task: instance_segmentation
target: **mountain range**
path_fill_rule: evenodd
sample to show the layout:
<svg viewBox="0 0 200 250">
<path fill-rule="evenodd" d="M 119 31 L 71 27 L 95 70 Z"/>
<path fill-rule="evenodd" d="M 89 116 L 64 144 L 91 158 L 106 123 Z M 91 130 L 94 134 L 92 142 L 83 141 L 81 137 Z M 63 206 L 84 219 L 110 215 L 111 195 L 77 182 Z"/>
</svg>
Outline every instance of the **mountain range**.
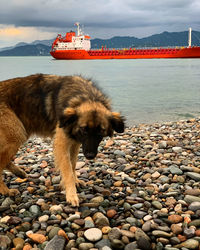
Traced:
<svg viewBox="0 0 200 250">
<path fill-rule="evenodd" d="M 103 46 L 109 48 L 128 48 L 132 47 L 136 48 L 143 47 L 157 47 L 180 46 L 188 46 L 188 31 L 178 32 L 166 32 L 166 31 L 160 34 L 157 34 L 143 38 L 139 38 L 127 36 L 116 36 L 109 39 L 101 39 L 97 38 L 91 40 L 91 49 L 98 49 Z M 19 43 L 12 47 L 0 48 L 0 56 L 50 56 L 49 52 L 51 49 L 51 45 L 55 39 L 49 40 L 37 40 L 31 43 Z M 200 46 L 200 32 L 196 31 L 192 31 L 192 46 Z"/>
</svg>

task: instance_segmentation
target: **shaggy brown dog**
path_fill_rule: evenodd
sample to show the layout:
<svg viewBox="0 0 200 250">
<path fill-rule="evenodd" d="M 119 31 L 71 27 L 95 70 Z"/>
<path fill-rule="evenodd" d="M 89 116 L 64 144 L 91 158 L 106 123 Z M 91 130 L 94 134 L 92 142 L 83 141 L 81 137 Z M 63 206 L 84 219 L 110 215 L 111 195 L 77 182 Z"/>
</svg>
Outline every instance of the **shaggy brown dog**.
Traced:
<svg viewBox="0 0 200 250">
<path fill-rule="evenodd" d="M 8 169 L 16 175 L 20 177 L 26 177 L 25 173 L 19 168 L 14 165 L 11 161 L 21 145 L 33 134 L 41 136 L 49 136 L 54 137 L 54 147 L 55 163 L 61 172 L 63 184 L 66 191 L 66 200 L 74 206 L 78 206 L 79 202 L 76 190 L 76 183 L 80 183 L 75 172 L 75 168 L 80 145 L 82 145 L 83 153 L 87 159 L 92 159 L 96 156 L 99 143 L 106 136 L 112 136 L 114 130 L 118 132 L 124 132 L 124 122 L 119 113 L 111 111 L 109 100 L 91 81 L 78 76 L 61 76 L 37 74 L 26 77 L 12 79 L 0 82 L 0 193 L 4 195 L 15 195 L 18 190 L 8 188 L 3 181 L 2 176 L 3 169 Z"/>
</svg>

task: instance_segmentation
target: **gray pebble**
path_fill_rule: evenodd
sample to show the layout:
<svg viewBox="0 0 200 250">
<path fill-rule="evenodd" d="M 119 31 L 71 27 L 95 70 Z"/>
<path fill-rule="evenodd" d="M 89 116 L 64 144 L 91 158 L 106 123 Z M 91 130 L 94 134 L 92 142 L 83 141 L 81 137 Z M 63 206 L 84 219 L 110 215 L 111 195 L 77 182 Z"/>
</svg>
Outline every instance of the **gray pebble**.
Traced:
<svg viewBox="0 0 200 250">
<path fill-rule="evenodd" d="M 194 212 L 198 210 L 200 210 L 200 202 L 196 201 L 198 202 L 193 202 L 189 205 L 188 209 L 194 211 Z"/>
<path fill-rule="evenodd" d="M 175 165 L 172 165 L 169 167 L 169 171 L 173 174 L 182 175 L 183 173 L 183 171 L 176 166 Z"/>
<path fill-rule="evenodd" d="M 95 244 L 96 249 L 97 248 L 100 249 L 105 246 L 110 247 L 111 245 L 111 243 L 109 239 L 103 239 L 99 241 Z"/>
<path fill-rule="evenodd" d="M 32 214 L 39 215 L 40 213 L 40 207 L 36 205 L 32 205 L 29 209 L 29 210 Z"/>
<path fill-rule="evenodd" d="M 184 201 L 186 201 L 188 203 L 196 202 L 200 202 L 200 197 L 196 196 L 188 195 L 186 195 L 184 199 Z"/>
<path fill-rule="evenodd" d="M 109 240 L 119 239 L 121 237 L 121 233 L 120 229 L 116 228 L 112 228 L 110 232 L 109 231 L 108 236 Z"/>
<path fill-rule="evenodd" d="M 200 174 L 198 173 L 192 172 L 188 172 L 185 174 L 191 178 L 196 181 L 200 181 Z"/>
<path fill-rule="evenodd" d="M 65 247 L 65 241 L 66 241 L 64 237 L 56 235 L 47 243 L 47 244 L 45 248 L 43 249 L 46 250 L 63 250 Z"/>
</svg>

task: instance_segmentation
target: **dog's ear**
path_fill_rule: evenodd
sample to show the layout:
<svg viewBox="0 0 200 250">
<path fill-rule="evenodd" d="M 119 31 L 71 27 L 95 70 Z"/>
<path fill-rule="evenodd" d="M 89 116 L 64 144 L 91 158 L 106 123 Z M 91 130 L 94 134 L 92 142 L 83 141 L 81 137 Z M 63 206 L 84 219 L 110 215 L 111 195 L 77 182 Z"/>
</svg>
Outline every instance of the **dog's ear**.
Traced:
<svg viewBox="0 0 200 250">
<path fill-rule="evenodd" d="M 124 121 L 125 121 L 124 117 L 121 116 L 120 113 L 116 112 L 112 112 L 111 115 L 110 122 L 113 129 L 114 130 L 119 133 L 123 133 L 124 131 L 125 126 Z"/>
<path fill-rule="evenodd" d="M 60 116 L 59 121 L 59 126 L 60 128 L 65 127 L 71 124 L 77 120 L 78 118 L 77 113 L 76 115 L 76 110 L 73 108 L 66 108 L 63 113 L 64 114 Z"/>
</svg>

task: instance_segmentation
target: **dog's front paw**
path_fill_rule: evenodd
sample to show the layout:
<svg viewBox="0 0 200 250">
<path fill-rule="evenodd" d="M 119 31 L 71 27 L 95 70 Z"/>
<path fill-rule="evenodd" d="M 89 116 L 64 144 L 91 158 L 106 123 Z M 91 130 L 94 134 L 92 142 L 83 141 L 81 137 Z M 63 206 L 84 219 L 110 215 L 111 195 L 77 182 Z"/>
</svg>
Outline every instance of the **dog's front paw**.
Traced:
<svg viewBox="0 0 200 250">
<path fill-rule="evenodd" d="M 19 194 L 20 192 L 16 189 L 9 189 L 4 183 L 0 183 L 0 194 L 8 196 L 14 196 Z"/>
<path fill-rule="evenodd" d="M 23 179 L 24 178 L 28 178 L 28 174 L 27 176 L 26 172 L 19 168 L 16 175 L 21 178 Z"/>
<path fill-rule="evenodd" d="M 79 199 L 76 193 L 74 194 L 66 194 L 66 201 L 72 205 L 73 206 L 77 206 L 78 208 L 79 204 Z"/>
</svg>

